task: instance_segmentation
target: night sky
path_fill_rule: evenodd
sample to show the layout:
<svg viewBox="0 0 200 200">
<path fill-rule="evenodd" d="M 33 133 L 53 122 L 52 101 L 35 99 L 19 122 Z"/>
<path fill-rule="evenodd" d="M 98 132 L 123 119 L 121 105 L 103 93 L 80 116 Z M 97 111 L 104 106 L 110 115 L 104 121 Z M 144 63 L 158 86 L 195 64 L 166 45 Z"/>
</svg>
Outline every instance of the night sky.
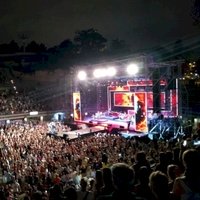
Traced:
<svg viewBox="0 0 200 200">
<path fill-rule="evenodd" d="M 200 33 L 200 28 L 193 25 L 193 21 L 190 15 L 191 4 L 192 0 L 72 0 L 2 0 L 0 3 L 0 43 L 6 42 L 7 43 L 13 39 L 19 42 L 20 36 L 24 34 L 31 40 L 44 43 L 48 47 L 59 44 L 62 41 L 68 38 L 73 39 L 75 31 L 93 28 L 97 29 L 103 36 L 109 40 L 117 38 L 124 40 L 134 49 L 144 49 L 174 41 L 178 39 L 186 36 Z"/>
</svg>

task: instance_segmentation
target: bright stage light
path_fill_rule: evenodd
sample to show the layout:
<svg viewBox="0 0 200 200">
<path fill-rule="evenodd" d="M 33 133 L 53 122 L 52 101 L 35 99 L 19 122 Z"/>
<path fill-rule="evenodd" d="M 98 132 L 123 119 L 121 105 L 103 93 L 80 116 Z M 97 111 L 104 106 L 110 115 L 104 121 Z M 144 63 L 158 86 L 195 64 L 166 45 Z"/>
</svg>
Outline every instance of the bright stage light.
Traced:
<svg viewBox="0 0 200 200">
<path fill-rule="evenodd" d="M 101 78 L 101 77 L 105 76 L 105 69 L 95 69 L 93 73 L 93 76 L 96 78 Z"/>
<path fill-rule="evenodd" d="M 139 71 L 139 69 L 137 64 L 131 64 L 127 66 L 127 73 L 130 75 L 134 75 L 138 73 Z"/>
<path fill-rule="evenodd" d="M 87 75 L 85 71 L 80 71 L 78 74 L 78 79 L 81 80 L 86 80 L 87 79 Z"/>
<path fill-rule="evenodd" d="M 113 67 L 108 67 L 110 68 L 95 69 L 93 73 L 93 76 L 96 78 L 100 78 L 108 76 L 106 77 L 108 77 L 117 75 L 116 74 L 116 69 Z"/>
<path fill-rule="evenodd" d="M 117 72 L 115 68 L 113 67 L 109 67 L 107 70 L 107 74 L 105 75 L 110 76 L 115 76 Z"/>
</svg>

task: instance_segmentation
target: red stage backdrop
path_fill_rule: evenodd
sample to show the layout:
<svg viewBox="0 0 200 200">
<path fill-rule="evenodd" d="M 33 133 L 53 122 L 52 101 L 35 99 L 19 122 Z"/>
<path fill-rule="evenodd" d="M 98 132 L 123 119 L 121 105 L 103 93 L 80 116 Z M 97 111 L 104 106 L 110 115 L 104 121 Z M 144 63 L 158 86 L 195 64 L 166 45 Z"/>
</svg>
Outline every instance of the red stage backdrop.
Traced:
<svg viewBox="0 0 200 200">
<path fill-rule="evenodd" d="M 74 121 L 78 121 L 81 120 L 81 102 L 80 93 L 78 92 L 74 92 L 73 95 L 73 105 L 74 117 Z"/>
<path fill-rule="evenodd" d="M 171 113 L 175 116 L 174 117 L 178 116 L 178 94 L 177 90 L 171 90 L 170 93 L 171 98 L 169 99 L 171 99 L 170 106 Z"/>
<path fill-rule="evenodd" d="M 153 109 L 153 92 L 147 92 L 147 101 L 148 109 Z M 165 96 L 165 92 L 161 92 L 160 95 L 160 103 L 161 109 L 165 109 L 165 104 L 166 100 Z"/>
</svg>

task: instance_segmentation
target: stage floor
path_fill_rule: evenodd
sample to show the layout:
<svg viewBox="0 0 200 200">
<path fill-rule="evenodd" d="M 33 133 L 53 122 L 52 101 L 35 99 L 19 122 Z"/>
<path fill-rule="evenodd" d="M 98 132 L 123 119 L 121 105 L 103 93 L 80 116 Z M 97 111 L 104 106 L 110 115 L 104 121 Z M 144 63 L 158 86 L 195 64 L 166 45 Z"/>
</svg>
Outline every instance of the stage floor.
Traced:
<svg viewBox="0 0 200 200">
<path fill-rule="evenodd" d="M 95 126 L 97 125 L 102 126 L 106 128 L 107 128 L 108 132 L 110 132 L 114 129 L 115 130 L 125 131 L 123 132 L 129 131 L 130 133 L 137 134 L 147 134 L 144 132 L 136 131 L 135 129 L 135 125 L 132 123 L 129 124 L 130 120 L 123 119 L 111 117 L 105 117 L 97 118 L 87 117 L 81 122 L 83 123 Z"/>
<path fill-rule="evenodd" d="M 88 128 L 87 128 L 75 130 L 73 131 L 64 132 L 58 133 L 58 135 L 56 136 L 60 137 L 64 137 L 62 136 L 67 135 L 67 138 L 70 140 L 77 139 L 79 137 L 88 135 L 92 133 L 96 133 L 101 132 L 105 130 L 106 131 L 104 127 L 100 126 L 96 126 Z"/>
<path fill-rule="evenodd" d="M 118 118 L 107 117 L 105 118 L 96 118 L 88 117 L 83 120 L 83 123 L 94 125 L 100 125 L 105 127 L 109 127 L 111 126 L 113 128 L 123 129 L 127 130 L 128 128 L 128 122 L 130 121 L 120 119 Z M 131 130 L 135 130 L 133 128 L 133 125 L 130 125 L 129 129 Z"/>
</svg>

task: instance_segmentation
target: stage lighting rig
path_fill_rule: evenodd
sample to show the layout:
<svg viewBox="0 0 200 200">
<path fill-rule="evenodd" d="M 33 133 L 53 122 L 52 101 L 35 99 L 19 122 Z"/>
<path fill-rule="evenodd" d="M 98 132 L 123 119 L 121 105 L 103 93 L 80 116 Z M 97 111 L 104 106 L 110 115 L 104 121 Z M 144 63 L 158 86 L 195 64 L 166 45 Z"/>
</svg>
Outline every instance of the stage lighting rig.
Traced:
<svg viewBox="0 0 200 200">
<path fill-rule="evenodd" d="M 133 63 L 134 64 L 129 64 L 127 67 L 127 73 L 130 75 L 136 75 L 139 71 L 138 65 Z"/>
<path fill-rule="evenodd" d="M 86 80 L 87 79 L 87 75 L 85 71 L 80 71 L 78 74 L 78 79 L 81 80 Z"/>
</svg>

